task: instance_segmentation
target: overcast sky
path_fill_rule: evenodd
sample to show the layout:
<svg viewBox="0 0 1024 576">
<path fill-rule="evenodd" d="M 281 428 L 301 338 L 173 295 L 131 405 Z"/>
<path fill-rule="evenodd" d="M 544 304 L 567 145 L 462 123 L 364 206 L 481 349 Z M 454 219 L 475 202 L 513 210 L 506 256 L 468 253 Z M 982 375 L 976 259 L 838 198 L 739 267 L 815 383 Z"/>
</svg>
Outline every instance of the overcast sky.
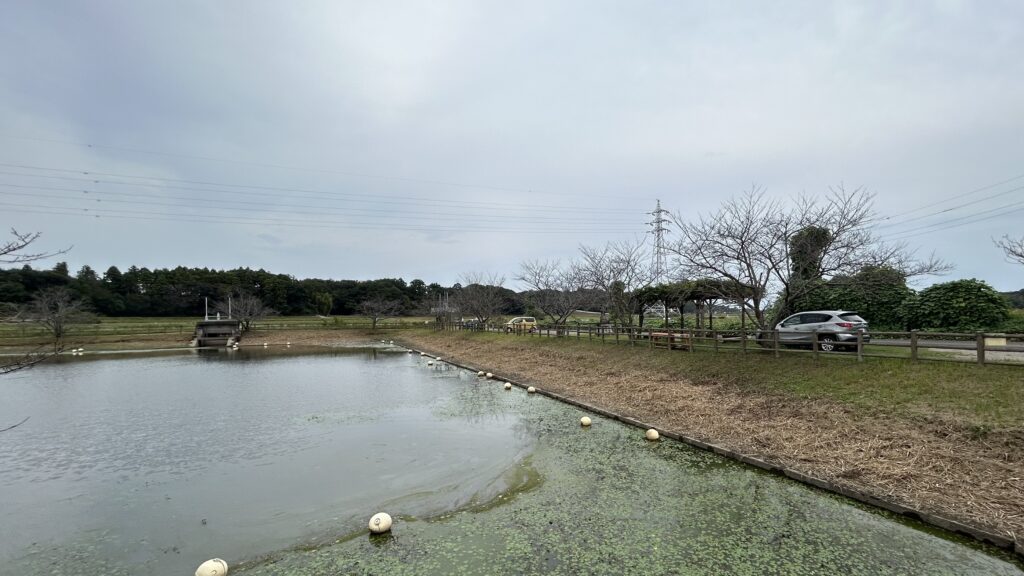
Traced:
<svg viewBox="0 0 1024 576">
<path fill-rule="evenodd" d="M 656 202 L 688 219 L 757 184 L 779 199 L 825 192 L 829 186 L 865 187 L 876 195 L 881 237 L 905 240 L 956 265 L 945 279 L 979 277 L 1003 291 L 1024 288 L 1024 267 L 1007 263 L 991 239 L 1024 233 L 1024 8 L 1020 1 L 851 2 L 705 2 L 495 1 L 437 2 L 75 1 L 4 0 L 0 10 L 0 226 L 43 232 L 38 248 L 74 247 L 66 257 L 70 267 L 253 267 L 303 277 L 367 279 L 392 276 L 451 284 L 464 272 L 485 270 L 513 277 L 523 259 L 574 257 L 579 245 L 644 236 Z"/>
</svg>

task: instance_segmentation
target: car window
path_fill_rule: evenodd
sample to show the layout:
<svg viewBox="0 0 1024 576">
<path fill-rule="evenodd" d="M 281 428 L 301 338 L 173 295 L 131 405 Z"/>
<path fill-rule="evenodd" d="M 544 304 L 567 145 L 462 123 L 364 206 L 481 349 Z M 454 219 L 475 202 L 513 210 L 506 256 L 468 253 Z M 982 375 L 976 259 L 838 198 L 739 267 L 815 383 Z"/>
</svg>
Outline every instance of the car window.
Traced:
<svg viewBox="0 0 1024 576">
<path fill-rule="evenodd" d="M 845 321 L 854 322 L 865 323 L 866 321 L 858 315 L 854 313 L 847 313 L 845 314 L 841 314 L 839 317 Z"/>
<path fill-rule="evenodd" d="M 802 315 L 798 314 L 790 317 L 784 320 L 782 325 L 786 327 L 796 325 L 801 323 Z"/>
<path fill-rule="evenodd" d="M 831 315 L 825 314 L 815 313 L 817 314 L 803 314 L 802 317 L 804 321 L 803 323 L 822 323 L 827 322 L 831 319 Z"/>
</svg>

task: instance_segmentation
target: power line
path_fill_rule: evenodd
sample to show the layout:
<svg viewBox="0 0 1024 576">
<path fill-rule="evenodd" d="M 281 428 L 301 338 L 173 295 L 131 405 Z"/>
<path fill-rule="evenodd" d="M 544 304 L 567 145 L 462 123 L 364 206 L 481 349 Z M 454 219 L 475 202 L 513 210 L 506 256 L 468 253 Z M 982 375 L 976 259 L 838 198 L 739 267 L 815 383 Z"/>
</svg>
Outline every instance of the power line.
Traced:
<svg viewBox="0 0 1024 576">
<path fill-rule="evenodd" d="M 384 229 L 394 232 L 395 224 L 392 220 L 369 221 L 365 220 L 351 221 L 288 219 L 276 218 L 256 218 L 243 216 L 212 214 L 198 214 L 148 211 L 144 210 L 122 210 L 103 207 L 99 208 L 73 208 L 66 206 L 56 206 L 45 204 L 32 204 L 5 202 L 0 202 L 0 206 L 10 207 L 6 212 L 36 213 L 104 218 L 181 221 L 185 222 L 202 223 L 263 225 L 339 229 Z M 402 225 L 401 230 L 429 232 L 480 232 L 503 233 L 556 234 L 578 234 L 598 231 L 603 232 L 609 231 L 607 227 L 579 226 L 550 226 L 540 227 L 518 226 L 508 227 L 475 225 L 471 223 L 464 225 L 430 226 Z M 628 229 L 619 229 L 610 231 L 627 232 L 632 230 Z"/>
<path fill-rule="evenodd" d="M 883 224 L 877 228 L 887 228 L 895 226 L 900 226 L 912 222 L 917 221 L 941 214 L 947 213 L 965 207 L 973 205 L 998 197 L 1018 191 L 1024 190 L 1024 186 L 1020 186 L 965 203 L 928 214 L 893 223 Z"/>
<path fill-rule="evenodd" d="M 175 158 L 190 159 L 295 171 L 330 174 L 370 179 L 398 181 L 451 187 L 531 194 L 595 197 L 595 194 L 573 193 L 563 193 L 494 185 L 466 183 L 410 177 L 376 174 L 330 169 L 294 166 L 279 164 L 199 155 L 178 153 L 73 141 L 33 137 L 16 136 L 8 134 L 0 134 L 0 137 L 16 140 L 51 143 L 95 149 L 101 149 Z M 621 197 L 604 196 L 612 199 Z"/>
<path fill-rule="evenodd" d="M 23 164 L 0 163 L 0 167 L 4 167 L 93 176 L 89 178 L 78 178 L 74 180 L 117 185 L 139 185 L 137 184 L 99 179 L 94 177 L 123 178 L 148 181 L 171 182 L 202 186 L 214 186 L 234 189 L 226 190 L 186 187 L 164 184 L 145 184 L 150 187 L 221 193 L 230 193 L 279 197 L 265 192 L 254 192 L 254 190 L 308 194 L 317 195 L 304 197 L 317 199 L 321 196 L 345 198 L 353 201 L 378 203 L 419 203 L 425 205 L 441 205 L 469 207 L 502 207 L 506 209 L 543 208 L 547 210 L 568 211 L 575 213 L 584 212 L 621 214 L 623 210 L 590 208 L 539 204 L 525 205 L 521 202 L 512 203 L 465 200 L 450 200 L 412 196 L 382 195 L 260 185 L 253 185 L 180 179 L 139 175 L 109 173 L 78 169 L 47 167 Z M 31 177 L 61 179 L 70 177 L 13 173 L 8 173 Z"/>
<path fill-rule="evenodd" d="M 576 224 L 612 226 L 620 222 L 616 219 L 594 220 L 574 218 L 496 214 L 461 214 L 446 212 L 416 211 L 412 212 L 392 209 L 344 208 L 329 206 L 289 204 L 285 206 L 275 203 L 234 200 L 220 200 L 190 196 L 170 196 L 174 200 L 191 201 L 204 207 L 213 205 L 227 209 L 254 212 L 269 212 L 318 216 L 326 214 L 342 216 L 349 215 L 368 215 L 385 214 L 397 219 L 436 220 L 437 215 L 450 222 L 454 218 L 471 219 L 475 221 L 516 222 L 547 224 Z M 180 203 L 152 201 L 149 195 L 127 192 L 113 192 L 98 190 L 11 184 L 0 182 L 0 188 L 9 188 L 55 192 L 69 192 L 74 194 L 45 194 L 21 192 L 1 192 L 7 195 L 77 201 L 88 201 L 159 206 L 181 207 Z M 118 198 L 104 199 L 98 197 L 119 197 L 136 198 L 127 200 Z M 315 211 L 296 210 L 296 208 L 307 208 Z"/>
<path fill-rule="evenodd" d="M 955 218 L 940 222 L 882 236 L 882 239 L 899 240 L 947 230 L 965 225 L 992 219 L 1024 210 L 1024 201 L 997 207 L 972 214 Z M 993 212 L 998 212 L 987 216 L 977 217 Z M 1013 208 L 1021 205 L 1021 207 L 1010 210 L 1007 208 Z M 963 222 L 955 223 L 963 220 L 968 220 Z"/>
<path fill-rule="evenodd" d="M 926 204 L 899 214 L 889 216 L 881 218 L 883 221 L 901 217 L 910 214 L 948 202 L 975 194 L 987 190 L 1024 178 L 1024 174 L 1020 174 L 999 182 L 983 186 L 964 193 L 955 195 L 945 199 L 930 204 Z"/>
</svg>

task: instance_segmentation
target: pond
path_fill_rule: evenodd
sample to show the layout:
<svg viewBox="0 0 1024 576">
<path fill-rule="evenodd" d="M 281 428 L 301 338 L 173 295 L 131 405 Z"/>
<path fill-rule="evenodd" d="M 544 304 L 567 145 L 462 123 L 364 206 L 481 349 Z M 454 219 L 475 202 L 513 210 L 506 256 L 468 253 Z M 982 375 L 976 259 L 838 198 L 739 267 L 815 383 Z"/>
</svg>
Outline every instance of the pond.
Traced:
<svg viewBox="0 0 1024 576">
<path fill-rule="evenodd" d="M 582 410 L 516 388 L 510 391 L 464 370 L 396 350 L 367 349 L 300 354 L 249 350 L 138 356 L 117 359 L 69 358 L 3 378 L 0 427 L 31 417 L 25 424 L 0 436 L 0 574 L 190 574 L 207 557 L 228 559 L 232 575 L 442 574 L 1024 574 L 1012 556 L 671 441 L 646 442 L 641 431 L 594 415 L 591 429 L 578 426 Z M 383 509 L 397 518 L 391 535 L 370 537 L 365 529 L 368 517 Z"/>
</svg>

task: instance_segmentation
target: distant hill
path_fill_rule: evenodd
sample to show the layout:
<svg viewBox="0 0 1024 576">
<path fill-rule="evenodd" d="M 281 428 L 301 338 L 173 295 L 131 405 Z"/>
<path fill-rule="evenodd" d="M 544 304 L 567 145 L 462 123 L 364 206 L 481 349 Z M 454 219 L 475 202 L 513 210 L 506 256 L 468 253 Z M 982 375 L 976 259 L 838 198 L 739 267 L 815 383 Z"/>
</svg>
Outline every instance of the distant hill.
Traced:
<svg viewBox="0 0 1024 576">
<path fill-rule="evenodd" d="M 1013 292 L 1006 292 L 1000 293 L 1004 296 L 1009 300 L 1010 304 L 1013 308 L 1024 309 L 1024 288 Z"/>
</svg>

